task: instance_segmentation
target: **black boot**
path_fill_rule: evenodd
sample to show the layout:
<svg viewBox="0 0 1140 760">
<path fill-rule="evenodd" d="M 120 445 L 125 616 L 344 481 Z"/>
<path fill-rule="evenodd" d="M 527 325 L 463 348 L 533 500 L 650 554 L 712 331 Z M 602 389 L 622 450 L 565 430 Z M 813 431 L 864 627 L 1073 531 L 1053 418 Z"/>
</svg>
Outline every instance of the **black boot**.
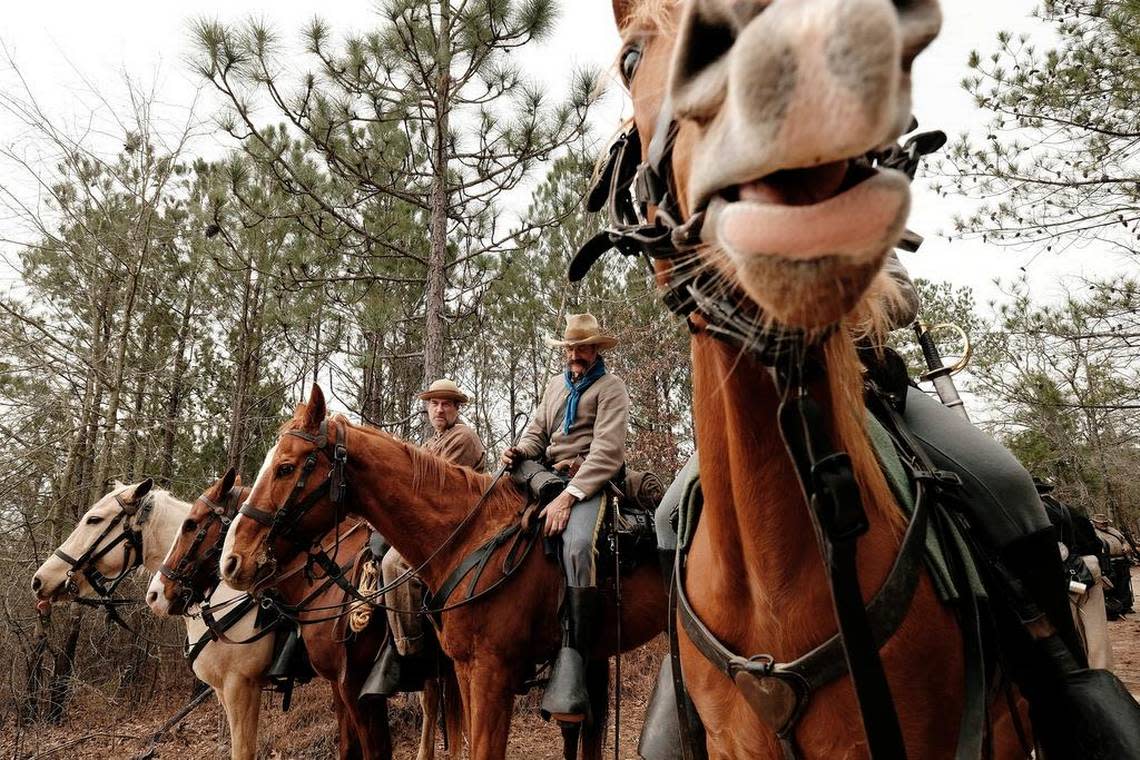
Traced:
<svg viewBox="0 0 1140 760">
<path fill-rule="evenodd" d="M 1030 714 L 1036 738 L 1046 759 L 1114 760 L 1118 758 L 1140 758 L 1140 706 L 1117 677 L 1107 670 L 1082 668 L 1071 656 L 1065 643 L 1057 635 L 1035 642 L 1036 659 L 1045 665 L 1044 671 L 1029 679 L 1024 689 L 1030 705 Z"/>
<path fill-rule="evenodd" d="M 552 669 L 550 678 L 544 692 L 541 708 L 544 714 L 563 722 L 581 722 L 589 716 L 590 701 L 586 683 L 586 662 L 594 643 L 600 610 L 598 589 L 591 587 L 578 588 L 569 587 L 566 594 L 567 634 Z"/>
<path fill-rule="evenodd" d="M 1045 615 L 1056 633 L 1027 643 L 1007 640 L 1006 650 L 1017 683 L 1029 703 L 1034 732 L 1046 758 L 1104 760 L 1111 758 L 1140 758 L 1140 707 L 1116 676 L 1105 670 L 1088 669 L 1087 659 L 1069 607 L 1066 576 L 1051 529 L 1025 536 L 1000 551 L 1002 564 L 1013 577 L 1014 606 L 1023 624 Z M 1028 640 L 1027 632 L 1019 635 Z"/>
<path fill-rule="evenodd" d="M 388 697 L 398 693 L 401 680 L 402 663 L 404 658 L 399 655 L 394 642 L 389 637 L 375 661 L 369 674 L 362 686 L 358 699 L 363 699 L 373 697 Z"/>
</svg>

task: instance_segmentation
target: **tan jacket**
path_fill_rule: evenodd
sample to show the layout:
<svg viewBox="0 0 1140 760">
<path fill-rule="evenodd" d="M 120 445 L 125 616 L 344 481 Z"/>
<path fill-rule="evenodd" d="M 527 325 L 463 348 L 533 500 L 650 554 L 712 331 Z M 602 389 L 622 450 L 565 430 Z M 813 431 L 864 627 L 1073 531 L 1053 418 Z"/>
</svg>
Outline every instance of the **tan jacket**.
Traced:
<svg viewBox="0 0 1140 760">
<path fill-rule="evenodd" d="M 607 373 L 596 380 L 583 394 L 578 403 L 577 415 L 568 434 L 562 432 L 568 393 L 562 374 L 551 378 L 527 428 L 517 447 L 527 459 L 545 458 L 552 464 L 567 462 L 578 466 L 567 489 L 580 499 L 593 497 L 623 466 L 628 424 L 630 401 L 625 383 L 615 375 Z"/>
<path fill-rule="evenodd" d="M 462 422 L 457 422 L 442 433 L 437 433 L 425 443 L 424 448 L 428 451 L 458 465 L 471 468 L 478 472 L 486 472 L 486 456 L 485 448 L 474 430 Z"/>
</svg>

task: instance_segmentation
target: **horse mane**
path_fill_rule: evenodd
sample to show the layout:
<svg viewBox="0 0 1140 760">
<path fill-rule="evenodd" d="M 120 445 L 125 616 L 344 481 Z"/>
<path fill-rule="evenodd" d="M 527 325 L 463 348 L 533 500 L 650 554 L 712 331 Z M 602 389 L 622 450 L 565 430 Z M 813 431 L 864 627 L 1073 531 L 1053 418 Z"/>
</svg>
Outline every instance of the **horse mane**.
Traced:
<svg viewBox="0 0 1140 760">
<path fill-rule="evenodd" d="M 343 414 L 335 414 L 331 420 L 368 437 L 384 440 L 395 445 L 407 456 L 412 468 L 412 487 L 416 490 L 427 488 L 442 490 L 453 484 L 451 480 L 459 482 L 470 497 L 477 498 L 491 485 L 492 476 L 453 463 L 421 447 L 406 441 L 393 434 L 362 423 L 355 423 Z M 484 506 L 490 514 L 508 513 L 514 514 L 518 508 L 519 491 L 509 479 L 500 479 L 495 489 L 487 496 Z M 301 402 L 296 408 L 293 417 L 283 423 L 278 430 L 279 436 L 291 430 L 302 429 L 308 406 Z"/>
<path fill-rule="evenodd" d="M 865 405 L 863 398 L 862 368 L 854 348 L 849 332 L 841 330 L 832 335 L 823 346 L 832 410 L 832 418 L 838 446 L 848 453 L 867 510 L 884 521 L 898 537 L 905 531 L 907 520 L 897 506 L 895 497 L 883 473 L 877 456 L 866 430 Z"/>
</svg>

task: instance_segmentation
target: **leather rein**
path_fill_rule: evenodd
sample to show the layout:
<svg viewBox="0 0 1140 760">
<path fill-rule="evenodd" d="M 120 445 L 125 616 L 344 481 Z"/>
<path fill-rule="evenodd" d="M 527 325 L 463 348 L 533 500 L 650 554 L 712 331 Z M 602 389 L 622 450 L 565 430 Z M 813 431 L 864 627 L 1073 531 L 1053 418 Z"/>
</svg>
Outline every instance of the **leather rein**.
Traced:
<svg viewBox="0 0 1140 760">
<path fill-rule="evenodd" d="M 682 218 L 673 175 L 672 154 L 679 127 L 666 100 L 644 160 L 641 156 L 641 138 L 635 125 L 617 138 L 588 196 L 588 211 L 608 210 L 609 225 L 583 245 L 570 262 L 569 279 L 580 280 L 601 256 L 612 249 L 626 256 L 643 256 L 652 270 L 655 259 L 671 264 L 663 298 L 670 311 L 684 319 L 694 334 L 703 331 L 749 354 L 767 369 L 782 400 L 777 419 L 788 456 L 794 464 L 827 571 L 839 634 L 791 663 L 779 663 L 769 654 L 742 656 L 733 652 L 696 616 L 684 588 L 686 552 L 678 550 L 670 592 L 670 636 L 674 678 L 685 740 L 682 744 L 685 758 L 704 757 L 697 714 L 683 687 L 676 628 L 677 617 L 696 649 L 735 683 L 753 710 L 775 731 L 786 759 L 799 757 L 793 731 L 815 690 L 849 672 L 851 676 L 872 758 L 906 758 L 900 725 L 878 651 L 904 620 L 916 587 L 928 523 L 927 493 L 945 474 L 936 472 L 916 443 L 904 448 L 922 463 L 914 467 L 917 495 L 916 508 L 887 580 L 867 608 L 857 578 L 856 543 L 869 527 L 849 455 L 833 446 L 820 403 L 812 396 L 811 383 L 825 371 L 817 348 L 836 326 L 811 334 L 778 326 L 759 327 L 758 307 L 719 277 L 697 255 L 704 210 Z M 860 162 L 900 169 L 912 177 L 928 142 L 920 134 L 902 147 L 865 155 Z M 975 744 L 973 722 L 968 732 L 964 721 L 959 746 Z M 918 248 L 912 232 L 899 247 Z M 897 437 L 909 438 L 902 425 L 894 425 Z"/>
<path fill-rule="evenodd" d="M 348 572 L 354 560 L 342 566 L 334 560 L 341 537 L 339 533 L 331 553 L 316 540 L 309 544 L 303 570 L 313 580 L 313 566 L 319 566 L 324 574 L 324 582 L 297 605 L 287 605 L 270 597 L 263 597 L 262 606 L 272 606 L 283 616 L 303 625 L 319 623 L 348 615 L 350 600 L 364 602 L 376 608 L 411 614 L 427 613 L 433 616 L 471 604 L 500 588 L 521 568 L 540 534 L 537 520 L 524 527 L 519 521 L 509 524 L 465 557 L 442 584 L 439 592 L 426 594 L 423 608 L 419 610 L 398 609 L 380 602 L 384 595 L 416 578 L 468 526 L 485 503 L 506 470 L 501 466 L 475 503 L 442 543 L 419 565 L 406 571 L 390 583 L 363 595 L 349 577 Z M 297 429 L 285 432 L 313 443 L 314 448 L 307 456 L 296 484 L 282 506 L 276 510 L 263 509 L 246 502 L 238 512 L 269 528 L 265 541 L 271 564 L 276 565 L 271 542 L 278 535 L 299 540 L 296 529 L 303 516 L 326 495 L 336 508 L 335 524 L 339 524 L 345 515 L 344 504 L 348 488 L 345 472 L 348 456 L 343 427 L 334 420 L 335 439 L 329 439 L 329 422 L 322 421 L 317 436 Z M 502 577 L 478 592 L 476 586 L 493 553 L 503 545 L 509 545 L 501 567 Z M 307 495 L 302 495 L 318 458 L 322 454 L 332 465 L 324 483 Z M 310 604 L 334 583 L 346 593 L 346 600 L 340 603 L 318 606 Z M 465 578 L 469 581 L 466 594 L 458 601 L 449 604 L 448 600 Z M 301 619 L 300 613 L 337 610 L 322 617 Z M 276 583 L 284 579 L 274 571 L 266 580 Z"/>
</svg>

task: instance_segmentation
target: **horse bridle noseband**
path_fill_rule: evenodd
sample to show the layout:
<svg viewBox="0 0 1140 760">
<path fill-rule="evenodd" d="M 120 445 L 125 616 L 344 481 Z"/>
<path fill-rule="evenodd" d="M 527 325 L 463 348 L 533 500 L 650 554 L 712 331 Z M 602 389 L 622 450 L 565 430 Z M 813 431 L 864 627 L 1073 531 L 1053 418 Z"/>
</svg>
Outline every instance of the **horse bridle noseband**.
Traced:
<svg viewBox="0 0 1140 760">
<path fill-rule="evenodd" d="M 283 504 L 277 509 L 260 508 L 247 501 L 237 512 L 268 528 L 265 538 L 265 548 L 271 562 L 277 562 L 273 556 L 272 541 L 278 537 L 292 538 L 300 521 L 314 505 L 327 495 L 337 512 L 333 524 L 339 524 L 347 488 L 345 469 L 348 456 L 344 431 L 340 425 L 334 421 L 332 425 L 336 440 L 329 439 L 329 419 L 321 421 L 317 435 L 301 430 L 287 430 L 284 435 L 298 437 L 313 444 L 313 448 L 306 457 L 296 483 Z M 310 493 L 302 496 L 309 478 L 317 463 L 319 456 L 323 456 L 330 464 L 330 470 L 324 482 Z"/>
<path fill-rule="evenodd" d="M 146 493 L 138 504 L 125 501 L 120 494 L 115 494 L 114 498 L 120 511 L 111 518 L 101 533 L 79 557 L 72 557 L 58 547 L 53 554 L 69 566 L 65 588 L 76 597 L 75 602 L 82 604 L 107 607 L 109 613 L 115 604 L 122 604 L 125 600 L 114 600 L 113 594 L 130 573 L 143 563 L 143 551 L 141 527 L 147 522 L 153 509 L 154 493 Z M 123 548 L 122 570 L 114 578 L 107 578 L 96 568 L 96 563 L 121 544 Z M 82 574 L 99 598 L 81 598 L 74 577 L 76 573 Z M 123 523 L 123 531 L 104 546 L 100 545 L 118 526 Z M 137 515 L 136 523 L 132 526 L 129 520 Z"/>
<path fill-rule="evenodd" d="M 223 536 L 237 510 L 242 489 L 235 485 L 222 497 L 221 502 L 215 502 L 204 494 L 197 499 L 209 509 L 199 523 L 194 539 L 173 569 L 163 561 L 158 570 L 161 575 L 179 587 L 179 596 L 187 607 L 202 600 L 210 594 L 211 588 L 196 589 L 193 583 L 195 575 L 204 567 L 215 565 L 222 550 L 222 541 L 218 540 L 209 548 L 199 555 L 199 550 L 206 539 L 211 526 L 217 523 Z"/>
<path fill-rule="evenodd" d="M 643 256 L 652 272 L 654 259 L 671 263 L 663 300 L 666 307 L 686 321 L 692 333 L 703 331 L 752 357 L 768 370 L 781 401 L 777 420 L 787 453 L 795 468 L 824 560 L 839 629 L 838 639 L 783 667 L 767 655 L 738 656 L 698 619 L 683 590 L 685 555 L 679 550 L 671 588 L 669 622 L 674 681 L 683 733 L 698 718 L 682 681 L 676 634 L 677 617 L 701 655 L 732 679 L 756 713 L 775 729 L 786 758 L 798 757 L 793 731 L 813 691 L 847 671 L 851 675 L 871 755 L 877 758 L 906 758 L 905 745 L 878 650 L 906 616 L 890 607 L 908 607 L 915 585 L 902 576 L 918 574 L 918 556 L 926 529 L 925 511 L 916 513 L 888 584 L 879 593 L 889 604 L 872 604 L 874 621 L 864 605 L 857 574 L 856 543 L 869 526 L 849 455 L 833 446 L 822 406 L 811 394 L 824 372 L 819 347 L 838 325 L 811 332 L 774 325 L 759 328 L 758 307 L 740 291 L 725 285 L 695 253 L 701 242 L 704 208 L 683 219 L 671 161 L 679 127 L 668 98 L 664 101 L 645 159 L 641 160 L 641 137 L 635 124 L 617 138 L 587 198 L 588 211 L 608 210 L 609 225 L 582 246 L 570 262 L 569 280 L 579 281 L 602 255 L 613 249 L 626 256 Z M 857 162 L 900 170 L 913 178 L 922 156 L 942 147 L 934 132 L 915 136 L 903 146 L 868 153 Z M 918 237 L 909 232 L 898 247 L 915 251 Z M 681 738 L 685 757 L 690 758 L 689 733 Z"/>
</svg>

